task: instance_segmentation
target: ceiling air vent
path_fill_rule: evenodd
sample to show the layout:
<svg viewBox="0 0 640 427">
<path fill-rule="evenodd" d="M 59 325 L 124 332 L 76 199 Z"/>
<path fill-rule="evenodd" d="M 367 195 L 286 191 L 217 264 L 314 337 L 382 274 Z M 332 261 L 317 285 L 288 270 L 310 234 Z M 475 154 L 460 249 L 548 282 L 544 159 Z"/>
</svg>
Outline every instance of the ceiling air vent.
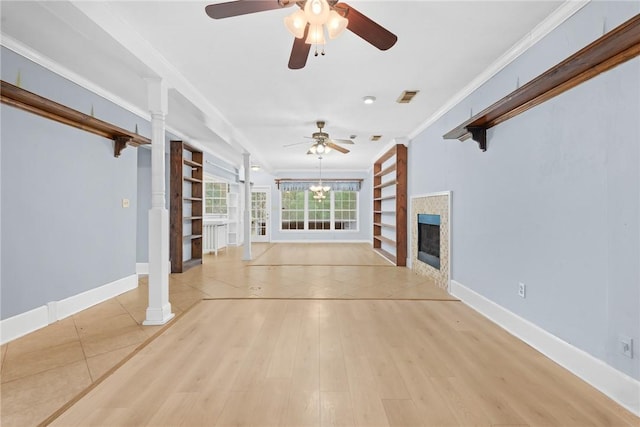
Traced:
<svg viewBox="0 0 640 427">
<path fill-rule="evenodd" d="M 382 137 L 382 135 L 372 135 L 370 138 L 370 140 L 376 142 L 374 141 L 379 141 Z"/>
<path fill-rule="evenodd" d="M 399 98 L 397 100 L 398 103 L 410 103 L 413 98 L 414 97 L 418 94 L 419 90 L 415 90 L 409 91 L 411 90 L 406 90 L 404 91 L 403 91 Z"/>
</svg>

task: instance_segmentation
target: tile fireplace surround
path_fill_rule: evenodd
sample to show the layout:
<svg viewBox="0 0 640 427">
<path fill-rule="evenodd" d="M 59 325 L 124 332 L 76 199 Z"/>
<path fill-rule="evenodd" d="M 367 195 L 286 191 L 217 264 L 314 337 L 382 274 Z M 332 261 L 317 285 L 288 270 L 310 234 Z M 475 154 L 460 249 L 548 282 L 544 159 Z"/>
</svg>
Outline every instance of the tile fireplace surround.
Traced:
<svg viewBox="0 0 640 427">
<path fill-rule="evenodd" d="M 412 270 L 418 274 L 433 278 L 435 282 L 440 288 L 449 289 L 450 267 L 450 206 L 451 192 L 440 192 L 424 195 L 411 197 L 411 262 Z M 440 268 L 439 270 L 417 259 L 418 251 L 418 214 L 427 214 L 440 215 Z"/>
</svg>

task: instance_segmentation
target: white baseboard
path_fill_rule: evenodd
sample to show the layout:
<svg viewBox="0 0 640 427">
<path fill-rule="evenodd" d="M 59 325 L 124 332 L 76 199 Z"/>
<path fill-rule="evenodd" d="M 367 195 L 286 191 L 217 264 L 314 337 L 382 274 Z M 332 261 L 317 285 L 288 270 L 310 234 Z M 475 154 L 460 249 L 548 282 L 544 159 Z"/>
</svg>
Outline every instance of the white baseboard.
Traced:
<svg viewBox="0 0 640 427">
<path fill-rule="evenodd" d="M 520 317 L 508 310 L 463 285 L 451 279 L 451 294 L 510 333 L 528 344 L 608 396 L 619 404 L 640 417 L 640 381 L 633 378 L 615 369 L 601 360 L 564 341 L 525 319 Z"/>
<path fill-rule="evenodd" d="M 49 302 L 48 304 L 0 321 L 0 343 L 4 344 L 57 321 L 65 318 L 85 309 L 137 287 L 138 283 L 138 275 L 132 275 L 62 300 Z"/>
<path fill-rule="evenodd" d="M 134 274 L 107 284 L 76 295 L 59 301 L 57 301 L 57 320 L 63 319 L 87 308 L 128 291 L 134 289 L 138 286 L 138 276 Z"/>
<path fill-rule="evenodd" d="M 31 310 L 0 321 L 0 344 L 4 344 L 10 341 L 27 334 L 49 324 L 49 311 L 47 305 L 44 305 Z"/>
<path fill-rule="evenodd" d="M 139 275 L 148 275 L 149 273 L 149 264 L 147 263 L 136 263 L 136 274 Z"/>
<path fill-rule="evenodd" d="M 138 276 L 143 275 L 149 275 L 149 264 L 148 262 L 146 263 L 136 263 L 136 273 Z M 167 262 L 168 266 L 168 270 L 170 273 L 171 269 L 171 265 L 170 261 Z"/>
</svg>

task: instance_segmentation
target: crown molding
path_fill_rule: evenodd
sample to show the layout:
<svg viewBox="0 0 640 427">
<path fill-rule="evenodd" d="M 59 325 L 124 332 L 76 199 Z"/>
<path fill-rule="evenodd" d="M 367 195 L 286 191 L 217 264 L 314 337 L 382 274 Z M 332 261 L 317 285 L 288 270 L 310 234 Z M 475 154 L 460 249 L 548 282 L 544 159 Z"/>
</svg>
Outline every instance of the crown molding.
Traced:
<svg viewBox="0 0 640 427">
<path fill-rule="evenodd" d="M 409 134 L 408 139 L 412 140 L 470 95 L 499 72 L 515 60 L 530 48 L 585 6 L 591 2 L 591 0 L 567 0 L 544 20 L 487 68 L 484 72 L 480 74 L 461 90 L 457 93 L 425 121 Z"/>
<path fill-rule="evenodd" d="M 0 45 L 60 76 L 84 88 L 132 113 L 150 122 L 151 117 L 149 112 L 129 102 L 89 80 L 76 73 L 50 58 L 36 51 L 17 40 L 1 32 Z"/>
</svg>

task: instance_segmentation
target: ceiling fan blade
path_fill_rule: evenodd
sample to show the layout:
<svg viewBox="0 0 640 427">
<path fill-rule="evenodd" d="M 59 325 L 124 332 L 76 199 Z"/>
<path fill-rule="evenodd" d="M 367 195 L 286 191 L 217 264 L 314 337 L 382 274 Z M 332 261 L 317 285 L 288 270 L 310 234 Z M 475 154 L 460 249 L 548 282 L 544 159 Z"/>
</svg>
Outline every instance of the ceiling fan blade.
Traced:
<svg viewBox="0 0 640 427">
<path fill-rule="evenodd" d="M 220 19 L 270 10 L 291 6 L 295 2 L 288 0 L 238 0 L 221 3 L 211 4 L 205 7 L 206 15 L 214 19 Z"/>
<path fill-rule="evenodd" d="M 349 20 L 347 27 L 350 31 L 357 35 L 374 46 L 381 50 L 387 50 L 393 46 L 397 40 L 397 36 L 378 24 L 355 9 L 351 6 L 344 3 L 337 3 L 334 7 L 342 12 L 341 14 Z"/>
<path fill-rule="evenodd" d="M 326 145 L 331 148 L 344 154 L 348 153 L 351 151 L 332 142 L 327 142 Z"/>
<path fill-rule="evenodd" d="M 303 141 L 301 142 L 300 142 L 288 144 L 283 145 L 283 147 L 287 147 L 296 146 L 302 144 L 308 144 L 308 142 L 307 141 Z"/>
<path fill-rule="evenodd" d="M 349 139 L 332 139 L 332 142 L 336 143 L 345 144 L 354 144 L 354 141 L 353 141 Z"/>
<path fill-rule="evenodd" d="M 288 69 L 299 69 L 303 68 L 306 64 L 309 53 L 311 46 L 310 44 L 306 44 L 305 42 L 310 25 L 307 24 L 303 38 L 294 38 L 294 41 L 288 65 Z"/>
</svg>

